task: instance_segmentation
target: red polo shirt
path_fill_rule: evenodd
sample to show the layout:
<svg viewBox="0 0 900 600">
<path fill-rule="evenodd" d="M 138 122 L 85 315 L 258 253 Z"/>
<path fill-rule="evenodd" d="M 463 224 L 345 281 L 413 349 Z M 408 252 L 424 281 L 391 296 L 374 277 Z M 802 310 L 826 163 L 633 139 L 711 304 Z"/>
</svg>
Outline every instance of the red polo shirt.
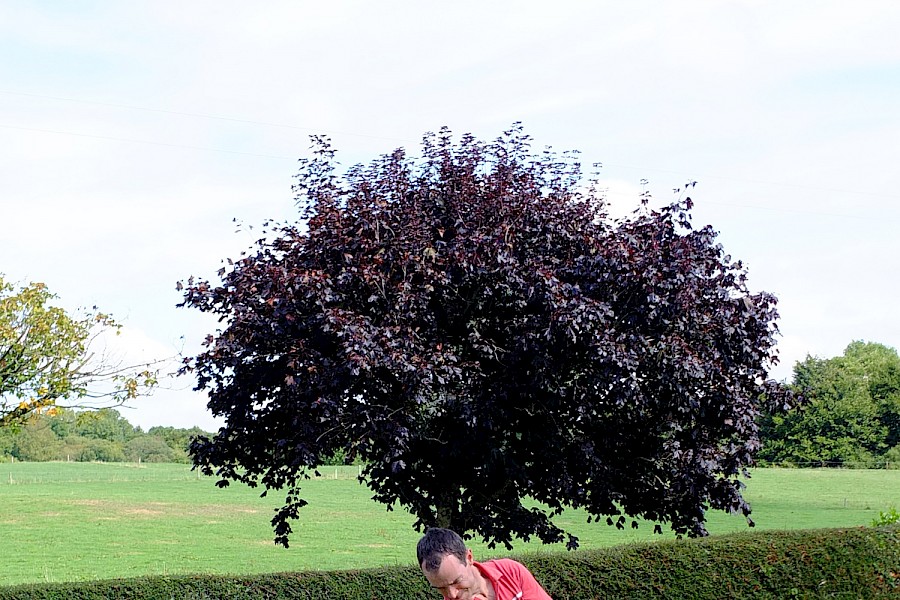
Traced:
<svg viewBox="0 0 900 600">
<path fill-rule="evenodd" d="M 519 562 L 509 559 L 495 559 L 482 563 L 474 562 L 475 567 L 492 583 L 496 596 L 496 600 L 552 600 L 550 596 L 546 593 L 530 572 Z"/>
</svg>

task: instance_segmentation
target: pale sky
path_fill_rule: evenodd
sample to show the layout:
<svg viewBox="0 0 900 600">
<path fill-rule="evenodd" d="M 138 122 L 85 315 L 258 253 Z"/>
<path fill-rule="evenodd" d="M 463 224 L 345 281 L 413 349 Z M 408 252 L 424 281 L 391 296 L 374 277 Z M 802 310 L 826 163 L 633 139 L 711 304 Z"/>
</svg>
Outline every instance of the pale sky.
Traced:
<svg viewBox="0 0 900 600">
<path fill-rule="evenodd" d="M 248 248 L 258 230 L 236 233 L 234 218 L 248 225 L 296 216 L 290 185 L 313 133 L 330 134 L 343 165 L 365 162 L 402 145 L 415 155 L 423 133 L 445 126 L 489 140 L 520 120 L 538 148 L 579 149 L 585 164 L 600 162 L 610 201 L 622 209 L 636 206 L 642 178 L 659 203 L 672 199 L 672 189 L 696 179 L 694 225 L 713 224 L 727 252 L 747 265 L 753 291 L 765 290 L 779 297 L 781 363 L 771 374 L 786 380 L 794 363 L 812 355 L 831 358 L 858 339 L 900 347 L 900 326 L 896 313 L 900 243 L 900 1 L 606 1 L 506 2 L 340 1 L 55 1 L 0 1 L 0 272 L 12 282 L 44 281 L 67 308 L 97 305 L 126 324 L 127 357 L 166 356 L 183 348 L 192 355 L 216 324 L 197 311 L 177 308 L 176 282 L 192 275 L 213 278 L 222 261 Z M 183 378 L 121 413 L 135 426 L 217 427 L 189 380 Z"/>
</svg>

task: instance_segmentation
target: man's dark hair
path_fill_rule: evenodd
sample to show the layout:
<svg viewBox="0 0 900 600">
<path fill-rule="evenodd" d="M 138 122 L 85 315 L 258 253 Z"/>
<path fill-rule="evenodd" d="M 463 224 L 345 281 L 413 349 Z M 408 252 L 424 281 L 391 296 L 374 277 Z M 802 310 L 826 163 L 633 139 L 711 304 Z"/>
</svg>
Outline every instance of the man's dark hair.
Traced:
<svg viewBox="0 0 900 600">
<path fill-rule="evenodd" d="M 424 535 L 417 544 L 417 554 L 418 564 L 428 571 L 434 571 L 438 569 L 445 555 L 451 554 L 457 557 L 461 562 L 465 562 L 467 549 L 464 540 L 454 531 L 447 529 L 434 527 L 427 529 Z"/>
</svg>

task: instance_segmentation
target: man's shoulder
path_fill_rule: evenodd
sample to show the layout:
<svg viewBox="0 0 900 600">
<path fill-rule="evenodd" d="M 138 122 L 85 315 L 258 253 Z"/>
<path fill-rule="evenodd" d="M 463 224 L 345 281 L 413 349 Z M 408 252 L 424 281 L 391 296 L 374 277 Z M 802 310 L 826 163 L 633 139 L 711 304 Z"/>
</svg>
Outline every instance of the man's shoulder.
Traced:
<svg viewBox="0 0 900 600">
<path fill-rule="evenodd" d="M 502 573 L 504 574 L 521 570 L 525 568 L 520 562 L 507 558 L 497 558 L 478 563 L 477 563 L 483 570 L 498 574 Z"/>
<path fill-rule="evenodd" d="M 483 563 L 475 563 L 479 569 L 493 584 L 496 596 L 500 600 L 551 600 L 550 596 L 546 593 L 527 568 L 521 563 L 513 559 L 501 558 L 487 561 Z"/>
<path fill-rule="evenodd" d="M 506 566 L 510 567 L 517 566 L 521 567 L 523 564 L 513 559 L 507 558 L 495 558 L 497 559 L 492 559 L 488 562 L 491 562 L 501 566 Z"/>
</svg>

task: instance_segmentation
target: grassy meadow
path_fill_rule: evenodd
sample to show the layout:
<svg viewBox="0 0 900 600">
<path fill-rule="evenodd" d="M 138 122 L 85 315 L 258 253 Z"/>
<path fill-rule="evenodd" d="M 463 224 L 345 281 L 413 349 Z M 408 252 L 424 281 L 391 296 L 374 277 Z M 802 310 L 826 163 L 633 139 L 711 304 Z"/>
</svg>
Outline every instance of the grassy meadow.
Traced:
<svg viewBox="0 0 900 600">
<path fill-rule="evenodd" d="M 270 518 L 283 497 L 277 491 L 262 499 L 259 490 L 233 485 L 220 490 L 212 478 L 200 477 L 186 465 L 166 464 L 34 463 L 2 463 L 0 471 L 0 585 L 34 582 L 100 579 L 162 574 L 209 573 L 235 574 L 306 570 L 327 570 L 414 563 L 414 548 L 419 536 L 411 527 L 414 518 L 399 508 L 391 512 L 370 500 L 368 490 L 356 481 L 357 467 L 328 467 L 304 485 L 302 497 L 309 501 L 295 525 L 289 549 L 273 545 Z M 756 469 L 744 495 L 751 502 L 758 529 L 796 529 L 867 525 L 891 506 L 900 508 L 900 470 Z M 621 531 L 603 524 L 587 524 L 585 514 L 572 510 L 558 517 L 558 523 L 579 536 L 584 549 L 672 536 L 653 536 L 652 525 Z M 712 535 L 747 529 L 743 518 L 712 512 L 708 524 Z M 518 544 L 512 552 L 565 551 L 563 546 L 544 546 L 534 542 Z M 479 543 L 472 544 L 478 558 L 507 554 L 504 548 L 491 550 Z"/>
</svg>

